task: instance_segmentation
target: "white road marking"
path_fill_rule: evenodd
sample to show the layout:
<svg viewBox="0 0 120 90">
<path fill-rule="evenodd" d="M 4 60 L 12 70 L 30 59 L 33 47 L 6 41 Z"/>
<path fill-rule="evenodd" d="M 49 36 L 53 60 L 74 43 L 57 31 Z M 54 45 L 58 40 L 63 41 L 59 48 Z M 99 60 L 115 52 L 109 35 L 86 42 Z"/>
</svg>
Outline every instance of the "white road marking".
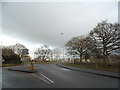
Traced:
<svg viewBox="0 0 120 90">
<path fill-rule="evenodd" d="M 47 83 L 50 83 L 48 81 L 40 77 L 37 77 Z"/>
<path fill-rule="evenodd" d="M 39 76 L 32 74 L 31 73 L 32 76 L 37 77 Z"/>
<path fill-rule="evenodd" d="M 53 81 L 44 75 L 40 73 L 41 77 L 42 76 L 52 83 L 54 83 L 54 81 Z"/>
<path fill-rule="evenodd" d="M 50 83 L 47 81 L 43 78 L 36 76 L 38 75 L 32 74 L 32 76 L 36 77 L 42 80 L 47 83 Z"/>
<path fill-rule="evenodd" d="M 61 68 L 62 70 L 71 71 L 71 70 L 63 68 Z"/>
</svg>

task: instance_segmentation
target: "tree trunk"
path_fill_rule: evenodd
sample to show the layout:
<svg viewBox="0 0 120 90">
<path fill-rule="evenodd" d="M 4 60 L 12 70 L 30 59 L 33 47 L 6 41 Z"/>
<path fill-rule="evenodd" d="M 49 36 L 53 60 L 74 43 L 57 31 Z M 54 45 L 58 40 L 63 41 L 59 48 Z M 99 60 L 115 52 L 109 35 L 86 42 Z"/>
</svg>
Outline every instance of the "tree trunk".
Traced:
<svg viewBox="0 0 120 90">
<path fill-rule="evenodd" d="M 106 65 L 106 56 L 107 55 L 103 54 L 103 64 Z"/>
<path fill-rule="evenodd" d="M 98 70 L 98 58 L 96 58 L 95 61 L 95 65 Z"/>
<path fill-rule="evenodd" d="M 82 54 L 80 54 L 80 65 L 82 62 Z"/>
<path fill-rule="evenodd" d="M 106 57 L 106 64 L 109 65 L 109 59 L 107 54 Z"/>
<path fill-rule="evenodd" d="M 43 56 L 43 63 L 45 60 L 45 56 Z"/>
<path fill-rule="evenodd" d="M 106 46 L 104 41 L 103 44 L 104 42 L 103 47 L 103 54 L 104 60 L 103 58 L 104 62 L 104 65 L 107 65 L 107 51 Z"/>
</svg>

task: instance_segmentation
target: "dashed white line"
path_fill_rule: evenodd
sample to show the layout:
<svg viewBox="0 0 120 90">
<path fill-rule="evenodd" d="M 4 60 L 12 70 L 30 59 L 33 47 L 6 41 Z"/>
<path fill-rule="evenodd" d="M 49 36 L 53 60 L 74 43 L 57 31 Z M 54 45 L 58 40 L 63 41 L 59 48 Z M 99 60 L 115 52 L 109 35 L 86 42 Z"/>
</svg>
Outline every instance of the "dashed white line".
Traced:
<svg viewBox="0 0 120 90">
<path fill-rule="evenodd" d="M 47 83 L 50 83 L 48 81 L 40 77 L 37 77 Z"/>
<path fill-rule="evenodd" d="M 40 75 L 44 78 L 42 78 L 34 74 L 31 74 L 31 75 L 40 79 L 47 83 L 50 84 L 50 82 L 53 83 L 55 82 L 45 76 L 46 76 L 40 73 Z M 46 80 L 46 79 L 48 79 Z M 47 80 L 49 80 L 47 81 Z"/>
<path fill-rule="evenodd" d="M 33 75 L 31 76 L 38 77 L 38 76 L 34 74 L 30 74 Z"/>
<path fill-rule="evenodd" d="M 32 74 L 32 76 L 36 77 L 42 80 L 47 83 L 49 83 L 49 82 L 42 78 L 37 76 L 38 75 Z"/>
<path fill-rule="evenodd" d="M 44 75 L 40 73 L 40 75 L 47 79 L 48 80 L 52 83 L 54 83 L 54 81 L 53 81 Z"/>
<path fill-rule="evenodd" d="M 62 70 L 71 71 L 71 70 L 63 68 L 61 68 Z"/>
</svg>

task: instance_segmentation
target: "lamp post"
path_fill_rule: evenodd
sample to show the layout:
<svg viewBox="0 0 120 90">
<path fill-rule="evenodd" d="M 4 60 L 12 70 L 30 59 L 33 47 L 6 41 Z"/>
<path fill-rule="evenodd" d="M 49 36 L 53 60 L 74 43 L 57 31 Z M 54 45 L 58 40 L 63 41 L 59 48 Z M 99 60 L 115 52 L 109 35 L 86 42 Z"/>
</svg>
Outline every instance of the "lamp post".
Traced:
<svg viewBox="0 0 120 90">
<path fill-rule="evenodd" d="M 64 44 L 63 46 L 63 61 L 64 59 Z M 63 35 L 63 33 L 59 33 L 62 35 Z M 63 40 L 64 40 L 64 39 L 63 38 Z"/>
</svg>

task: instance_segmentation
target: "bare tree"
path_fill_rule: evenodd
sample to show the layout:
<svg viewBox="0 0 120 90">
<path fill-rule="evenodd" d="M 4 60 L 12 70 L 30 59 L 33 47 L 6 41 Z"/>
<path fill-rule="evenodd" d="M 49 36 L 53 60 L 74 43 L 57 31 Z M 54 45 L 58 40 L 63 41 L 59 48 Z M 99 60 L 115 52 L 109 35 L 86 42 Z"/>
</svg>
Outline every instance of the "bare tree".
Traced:
<svg viewBox="0 0 120 90">
<path fill-rule="evenodd" d="M 103 22 L 96 24 L 98 25 L 94 28 L 95 29 L 91 31 L 90 34 L 91 38 L 95 41 L 97 42 L 97 47 L 100 51 L 101 49 L 101 52 L 103 56 L 104 64 L 108 64 L 109 63 L 108 56 L 110 54 L 114 52 L 112 51 L 116 51 L 115 50 L 120 48 L 120 24 L 114 23 L 116 24 L 107 23 L 107 21 L 101 21 Z"/>
<path fill-rule="evenodd" d="M 25 49 L 27 50 L 27 48 L 23 45 L 19 43 L 17 43 L 17 44 L 9 46 L 9 48 L 11 48 L 16 54 L 21 55 L 24 53 L 22 52 L 24 48 Z M 28 54 L 28 52 L 25 53 Z"/>
<path fill-rule="evenodd" d="M 47 59 L 51 59 L 52 61 L 53 57 L 53 51 L 46 45 L 41 46 L 40 49 L 39 47 L 35 53 L 37 54 L 37 56 L 42 60 L 40 61 L 45 61 Z"/>
<path fill-rule="evenodd" d="M 60 61 L 60 57 L 61 53 L 59 48 L 55 48 L 54 51 L 54 59 L 58 61 L 59 59 Z"/>
<path fill-rule="evenodd" d="M 82 59 L 85 53 L 88 52 L 88 47 L 89 43 L 88 42 L 88 38 L 85 36 L 76 36 L 78 37 L 74 37 L 66 43 L 67 50 L 67 54 L 68 53 L 71 55 L 75 56 L 75 55 L 79 56 L 80 60 L 80 64 L 82 61 Z"/>
</svg>

